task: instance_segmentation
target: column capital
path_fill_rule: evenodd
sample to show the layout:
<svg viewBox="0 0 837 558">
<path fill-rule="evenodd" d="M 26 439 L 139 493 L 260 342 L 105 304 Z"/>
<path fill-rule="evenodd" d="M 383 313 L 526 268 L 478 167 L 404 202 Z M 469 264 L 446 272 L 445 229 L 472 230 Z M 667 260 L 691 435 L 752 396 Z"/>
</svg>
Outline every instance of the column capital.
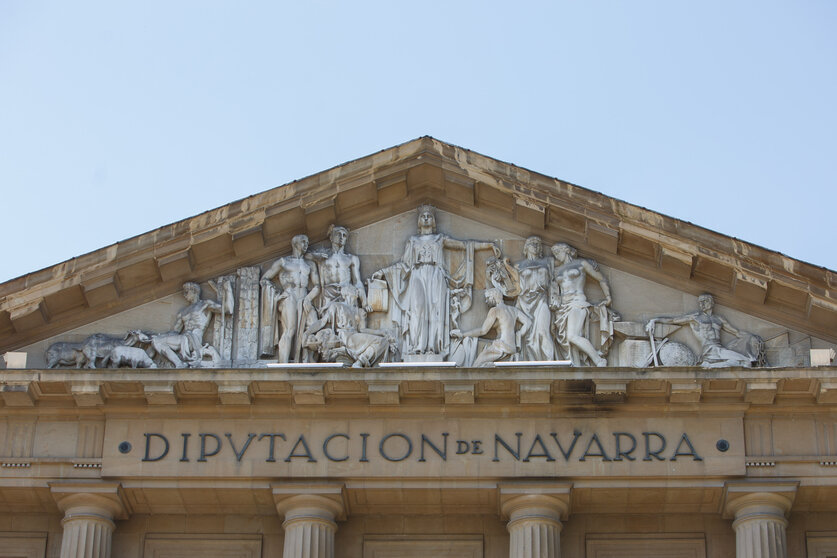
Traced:
<svg viewBox="0 0 837 558">
<path fill-rule="evenodd" d="M 726 483 L 722 500 L 722 516 L 726 519 L 740 519 L 744 514 L 769 515 L 784 518 L 789 512 L 793 504 L 800 481 L 776 481 L 735 481 Z"/>
<path fill-rule="evenodd" d="M 271 486 L 274 500 L 278 514 L 287 518 L 299 510 L 306 509 L 323 511 L 329 520 L 345 520 L 347 515 L 347 504 L 345 492 L 345 485 L 341 483 L 278 483 Z"/>
<path fill-rule="evenodd" d="M 543 514 L 557 521 L 566 520 L 571 512 L 571 503 L 572 483 L 532 482 L 513 482 L 498 484 L 500 511 L 501 519 L 513 521 L 529 510 L 538 509 Z"/>
<path fill-rule="evenodd" d="M 131 511 L 120 484 L 113 482 L 55 482 L 49 484 L 51 494 L 59 508 L 68 518 L 72 515 L 91 515 L 103 517 L 109 520 L 120 519 L 127 519 L 130 515 Z"/>
</svg>

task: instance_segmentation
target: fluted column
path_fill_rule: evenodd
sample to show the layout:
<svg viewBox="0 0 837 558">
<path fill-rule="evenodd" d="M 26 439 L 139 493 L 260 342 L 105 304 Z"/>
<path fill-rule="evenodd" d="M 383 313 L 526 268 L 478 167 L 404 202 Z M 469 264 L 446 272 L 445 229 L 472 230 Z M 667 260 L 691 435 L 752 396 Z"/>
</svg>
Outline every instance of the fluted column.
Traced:
<svg viewBox="0 0 837 558">
<path fill-rule="evenodd" d="M 742 483 L 728 486 L 726 490 L 725 515 L 734 518 L 733 525 L 736 535 L 736 558 L 787 558 L 786 530 L 788 523 L 786 516 L 792 505 L 797 483 L 786 483 L 760 484 Z"/>
<path fill-rule="evenodd" d="M 114 518 L 125 517 L 125 509 L 119 491 L 119 486 L 115 484 L 68 484 L 51 486 L 51 490 L 58 506 L 64 512 L 62 541 L 60 558 L 110 558 L 112 535 L 115 527 Z"/>
<path fill-rule="evenodd" d="M 341 485 L 276 485 L 273 489 L 278 514 L 284 517 L 283 528 L 285 532 L 283 558 L 334 558 L 334 539 L 337 528 L 336 519 L 343 519 L 344 507 Z"/>
<path fill-rule="evenodd" d="M 560 558 L 560 535 L 562 528 L 561 520 L 569 514 L 570 485 L 522 485 L 504 485 L 500 486 L 501 498 L 501 515 L 508 518 L 508 530 L 510 534 L 510 545 L 509 554 L 510 558 Z"/>
</svg>

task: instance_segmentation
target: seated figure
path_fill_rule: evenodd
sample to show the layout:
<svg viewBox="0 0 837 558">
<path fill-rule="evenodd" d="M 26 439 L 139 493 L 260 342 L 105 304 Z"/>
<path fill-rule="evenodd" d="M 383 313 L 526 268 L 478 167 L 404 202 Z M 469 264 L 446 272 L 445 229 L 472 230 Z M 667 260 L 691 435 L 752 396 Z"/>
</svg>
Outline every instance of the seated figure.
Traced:
<svg viewBox="0 0 837 558">
<path fill-rule="evenodd" d="M 532 320 L 520 309 L 505 304 L 501 293 L 498 289 L 492 288 L 485 291 L 484 295 L 486 301 L 491 307 L 482 326 L 465 332 L 455 329 L 450 332 L 453 338 L 478 337 L 486 335 L 495 325 L 498 330 L 498 336 L 479 354 L 474 362 L 473 367 L 484 367 L 518 353 L 521 345 L 521 341 L 532 324 Z M 516 331 L 518 321 L 522 327 Z"/>
<path fill-rule="evenodd" d="M 664 316 L 651 319 L 646 326 L 646 331 L 653 335 L 655 323 L 664 323 L 678 325 L 689 325 L 696 338 L 700 341 L 702 350 L 699 359 L 699 365 L 705 368 L 736 367 L 751 367 L 754 360 L 758 358 L 758 355 L 745 355 L 723 346 L 721 342 L 721 331 L 726 331 L 737 337 L 743 337 L 740 331 L 735 328 L 724 318 L 713 313 L 714 307 L 714 298 L 709 294 L 703 294 L 698 297 L 698 311 L 676 316 L 668 317 Z"/>
</svg>

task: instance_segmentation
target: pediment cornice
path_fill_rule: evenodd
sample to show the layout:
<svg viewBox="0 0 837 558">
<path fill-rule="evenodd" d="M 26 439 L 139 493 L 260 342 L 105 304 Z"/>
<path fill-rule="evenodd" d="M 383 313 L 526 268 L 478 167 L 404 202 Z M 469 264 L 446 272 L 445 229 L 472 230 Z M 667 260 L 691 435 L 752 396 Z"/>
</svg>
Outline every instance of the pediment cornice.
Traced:
<svg viewBox="0 0 837 558">
<path fill-rule="evenodd" d="M 787 257 L 782 254 L 431 138 L 423 137 L 249 197 L 0 284 L 0 351 L 7 351 L 178 291 L 184 280 L 205 280 L 289 251 L 291 236 L 305 232 L 313 242 L 324 240 L 329 225 L 336 222 L 355 229 L 415 208 L 420 203 L 431 203 L 442 210 L 522 235 L 538 234 L 548 242 L 565 241 L 577 247 L 580 253 L 607 265 L 694 294 L 710 291 L 721 304 L 837 343 L 837 272 Z"/>
</svg>

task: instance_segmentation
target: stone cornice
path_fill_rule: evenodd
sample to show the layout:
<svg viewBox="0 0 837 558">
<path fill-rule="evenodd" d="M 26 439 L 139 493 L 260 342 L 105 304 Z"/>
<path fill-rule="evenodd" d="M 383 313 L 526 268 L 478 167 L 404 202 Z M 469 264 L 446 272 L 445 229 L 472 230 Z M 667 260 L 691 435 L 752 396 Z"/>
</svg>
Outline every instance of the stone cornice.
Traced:
<svg viewBox="0 0 837 558">
<path fill-rule="evenodd" d="M 92 410 L 110 405 L 139 404 L 158 409 L 193 401 L 215 402 L 230 410 L 264 401 L 287 401 L 297 409 L 317 409 L 351 402 L 384 410 L 395 407 L 408 408 L 410 403 L 441 404 L 452 410 L 513 403 L 532 408 L 571 406 L 576 408 L 639 404 L 689 412 L 701 406 L 736 406 L 743 409 L 775 411 L 790 406 L 798 410 L 803 407 L 831 409 L 837 402 L 837 368 L 793 369 L 740 369 L 707 371 L 699 368 L 664 368 L 647 370 L 616 368 L 597 369 L 533 367 L 501 367 L 474 369 L 419 369 L 408 367 L 364 370 L 327 368 L 302 370 L 271 368 L 209 370 L 21 370 L 0 372 L 0 398 L 6 408 L 24 411 L 49 405 Z"/>
<path fill-rule="evenodd" d="M 766 249 L 430 138 L 423 137 L 201 214 L 7 282 L 0 285 L 0 352 L 13 349 L 177 291 L 184 280 L 205 280 L 241 266 L 261 262 L 288 251 L 291 236 L 306 232 L 314 243 L 324 239 L 328 225 L 337 221 L 355 229 L 431 201 L 441 210 L 494 225 L 519 235 L 538 234 L 550 242 L 561 240 L 573 243 L 584 256 L 594 257 L 599 262 L 691 293 L 712 292 L 719 303 L 831 341 L 837 341 L 837 273 Z"/>
</svg>

